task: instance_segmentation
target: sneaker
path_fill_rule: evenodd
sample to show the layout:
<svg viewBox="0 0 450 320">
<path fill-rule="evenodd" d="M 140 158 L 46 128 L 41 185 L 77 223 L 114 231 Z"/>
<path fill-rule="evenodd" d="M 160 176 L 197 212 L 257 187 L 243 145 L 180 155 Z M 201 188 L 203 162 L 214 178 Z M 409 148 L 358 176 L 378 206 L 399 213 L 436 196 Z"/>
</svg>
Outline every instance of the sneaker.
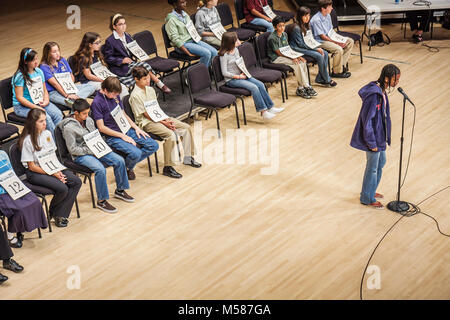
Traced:
<svg viewBox="0 0 450 320">
<path fill-rule="evenodd" d="M 311 96 L 316 96 L 319 94 L 311 87 L 307 87 L 306 89 L 307 93 Z"/>
<path fill-rule="evenodd" d="M 118 211 L 117 209 L 105 200 L 106 201 L 99 202 L 101 201 L 97 201 L 97 207 L 101 210 L 108 213 L 114 213 Z"/>
<path fill-rule="evenodd" d="M 381 194 L 377 193 L 376 192 L 374 197 L 376 198 L 380 198 L 380 199 L 385 197 Z"/>
<path fill-rule="evenodd" d="M 280 107 L 281 108 L 273 107 L 268 110 L 268 111 L 273 114 L 276 114 L 281 112 L 286 108 Z"/>
<path fill-rule="evenodd" d="M 296 93 L 299 96 L 306 99 L 311 99 L 311 97 L 308 93 L 305 88 L 299 88 L 301 87 L 297 88 Z"/>
<path fill-rule="evenodd" d="M 365 205 L 372 208 L 377 209 L 384 209 L 384 206 L 378 201 L 376 201 L 376 202 L 368 204 L 363 204 Z"/>
<path fill-rule="evenodd" d="M 330 76 L 330 77 L 337 78 L 349 78 L 351 75 L 351 73 L 349 72 L 335 73 L 333 72 Z"/>
<path fill-rule="evenodd" d="M 114 194 L 114 197 L 122 200 L 126 202 L 130 202 L 130 203 L 135 201 L 135 199 L 129 195 L 127 194 L 125 190 L 121 191 L 116 190 Z"/>
<path fill-rule="evenodd" d="M 262 116 L 263 119 L 269 120 L 275 117 L 276 115 L 268 111 L 267 111 L 263 113 Z"/>
<path fill-rule="evenodd" d="M 135 180 L 136 178 L 136 176 L 133 170 L 131 170 L 127 169 L 127 172 L 128 180 Z"/>
</svg>

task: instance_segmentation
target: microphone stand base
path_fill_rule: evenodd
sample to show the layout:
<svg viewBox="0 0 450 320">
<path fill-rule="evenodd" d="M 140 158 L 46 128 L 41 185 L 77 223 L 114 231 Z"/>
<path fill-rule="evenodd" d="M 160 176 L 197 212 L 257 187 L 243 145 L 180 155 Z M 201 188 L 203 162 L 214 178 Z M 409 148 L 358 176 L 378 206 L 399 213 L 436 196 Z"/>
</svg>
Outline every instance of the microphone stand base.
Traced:
<svg viewBox="0 0 450 320">
<path fill-rule="evenodd" d="M 387 208 L 392 211 L 397 212 L 404 212 L 409 210 L 410 209 L 410 205 L 407 202 L 403 201 L 392 201 L 388 203 Z"/>
</svg>

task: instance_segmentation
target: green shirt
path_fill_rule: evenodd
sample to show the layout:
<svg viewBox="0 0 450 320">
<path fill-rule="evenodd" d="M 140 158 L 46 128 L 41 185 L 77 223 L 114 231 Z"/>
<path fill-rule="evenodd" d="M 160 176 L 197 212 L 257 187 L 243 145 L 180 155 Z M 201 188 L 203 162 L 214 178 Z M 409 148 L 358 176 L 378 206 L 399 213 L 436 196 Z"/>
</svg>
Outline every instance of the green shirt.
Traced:
<svg viewBox="0 0 450 320">
<path fill-rule="evenodd" d="M 272 62 L 278 58 L 278 56 L 276 52 L 275 51 L 280 49 L 280 47 L 289 46 L 287 35 L 284 31 L 281 36 L 281 37 L 278 36 L 276 30 L 269 35 L 268 39 L 268 43 L 267 54 L 271 61 Z"/>
</svg>

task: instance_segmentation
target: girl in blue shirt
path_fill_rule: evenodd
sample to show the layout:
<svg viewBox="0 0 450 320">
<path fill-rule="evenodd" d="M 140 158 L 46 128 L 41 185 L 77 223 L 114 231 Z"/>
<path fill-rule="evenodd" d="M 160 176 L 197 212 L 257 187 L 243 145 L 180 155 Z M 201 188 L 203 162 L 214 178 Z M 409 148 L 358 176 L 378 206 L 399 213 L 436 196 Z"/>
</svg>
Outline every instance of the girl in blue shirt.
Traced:
<svg viewBox="0 0 450 320">
<path fill-rule="evenodd" d="M 319 69 L 319 71 L 314 82 L 333 87 L 337 85 L 335 81 L 331 79 L 328 70 L 328 60 L 329 60 L 327 51 L 321 48 L 310 48 L 305 42 L 304 37 L 310 29 L 310 9 L 302 5 L 297 12 L 296 23 L 293 28 L 290 28 L 289 33 L 289 44 L 293 50 L 314 58 L 317 62 Z"/>
<path fill-rule="evenodd" d="M 30 110 L 37 108 L 45 111 L 47 116 L 46 118 L 48 130 L 52 132 L 57 124 L 61 121 L 63 117 L 62 113 L 54 104 L 49 101 L 49 95 L 45 83 L 45 78 L 44 74 L 40 68 L 38 68 L 39 61 L 37 52 L 30 48 L 25 48 L 21 50 L 19 64 L 17 70 L 12 78 L 13 103 L 15 115 L 26 118 Z M 42 82 L 42 89 L 39 94 L 40 98 L 39 101 L 33 102 L 30 92 L 33 82 Z"/>
</svg>

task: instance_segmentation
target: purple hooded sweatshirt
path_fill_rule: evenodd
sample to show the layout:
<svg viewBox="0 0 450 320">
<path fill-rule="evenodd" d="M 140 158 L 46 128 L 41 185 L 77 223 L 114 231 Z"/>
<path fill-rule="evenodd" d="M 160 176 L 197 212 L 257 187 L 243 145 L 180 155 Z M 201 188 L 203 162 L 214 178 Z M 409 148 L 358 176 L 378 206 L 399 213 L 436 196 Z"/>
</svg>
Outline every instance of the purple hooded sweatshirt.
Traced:
<svg viewBox="0 0 450 320">
<path fill-rule="evenodd" d="M 378 148 L 378 151 L 382 151 L 386 150 L 386 141 L 389 146 L 391 142 L 391 124 L 389 103 L 387 95 L 385 95 L 386 101 L 386 106 L 383 100 L 383 95 L 382 90 L 375 81 L 373 81 L 361 88 L 358 93 L 362 100 L 362 106 L 353 133 L 350 144 L 354 148 L 365 151 L 370 151 L 370 149 Z"/>
</svg>

